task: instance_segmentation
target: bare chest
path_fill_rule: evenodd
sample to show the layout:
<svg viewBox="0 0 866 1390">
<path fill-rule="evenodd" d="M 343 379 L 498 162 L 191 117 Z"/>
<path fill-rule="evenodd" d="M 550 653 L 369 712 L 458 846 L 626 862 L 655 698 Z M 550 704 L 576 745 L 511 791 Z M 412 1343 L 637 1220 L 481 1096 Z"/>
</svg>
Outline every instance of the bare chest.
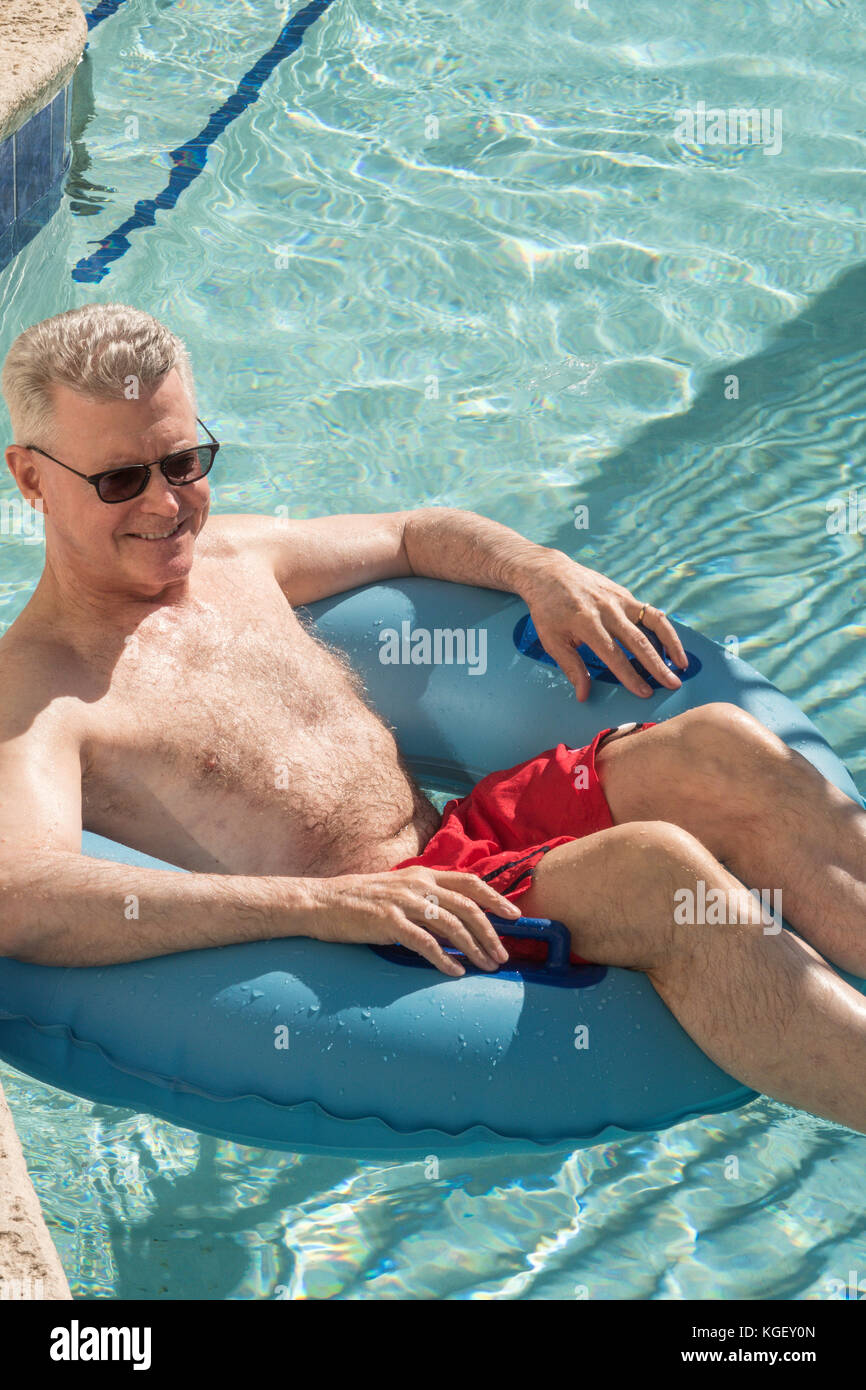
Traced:
<svg viewBox="0 0 866 1390">
<path fill-rule="evenodd" d="M 153 622 L 129 640 L 114 669 L 109 689 L 93 713 L 83 789 L 85 826 L 168 860 L 199 871 L 325 875 L 383 867 L 416 851 L 412 845 L 401 854 L 390 850 L 418 809 L 418 793 L 401 764 L 393 735 L 364 701 L 359 681 L 343 659 L 313 639 L 280 596 L 241 617 L 218 605 L 195 612 L 194 620 Z"/>
</svg>

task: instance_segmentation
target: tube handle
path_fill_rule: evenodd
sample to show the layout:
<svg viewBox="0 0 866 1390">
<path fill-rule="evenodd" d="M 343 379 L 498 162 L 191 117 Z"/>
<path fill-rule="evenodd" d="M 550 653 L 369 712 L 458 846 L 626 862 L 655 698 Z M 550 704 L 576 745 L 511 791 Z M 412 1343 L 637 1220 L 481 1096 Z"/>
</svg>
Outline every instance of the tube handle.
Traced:
<svg viewBox="0 0 866 1390">
<path fill-rule="evenodd" d="M 515 920 L 502 918 L 492 913 L 485 913 L 499 934 L 521 939 L 541 940 L 548 944 L 548 954 L 543 968 L 551 971 L 568 969 L 570 965 L 571 939 L 568 929 L 562 922 L 551 919 L 522 917 Z"/>
</svg>

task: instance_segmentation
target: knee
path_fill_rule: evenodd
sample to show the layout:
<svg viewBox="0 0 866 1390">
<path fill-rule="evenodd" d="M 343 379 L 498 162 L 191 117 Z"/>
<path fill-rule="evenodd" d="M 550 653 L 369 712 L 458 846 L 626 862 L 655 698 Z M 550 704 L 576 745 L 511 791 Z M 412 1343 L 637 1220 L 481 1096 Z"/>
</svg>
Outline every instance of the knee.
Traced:
<svg viewBox="0 0 866 1390">
<path fill-rule="evenodd" d="M 630 943 L 637 951 L 635 961 L 641 969 L 659 968 L 679 954 L 685 939 L 675 911 L 678 891 L 693 890 L 698 878 L 715 884 L 719 867 L 710 852 L 696 837 L 676 824 L 659 820 L 648 820 L 628 823 L 603 832 L 610 837 L 618 836 L 617 842 L 611 841 L 611 863 L 617 885 L 616 899 L 624 920 L 632 922 Z"/>
<path fill-rule="evenodd" d="M 679 717 L 687 737 L 708 742 L 720 742 L 734 737 L 738 739 L 764 737 L 770 733 L 761 722 L 747 711 L 730 702 L 715 701 L 684 711 Z"/>
<path fill-rule="evenodd" d="M 710 853 L 698 838 L 677 824 L 661 820 L 646 820 L 626 823 L 605 832 L 609 836 L 618 836 L 617 857 L 619 868 L 634 875 L 634 880 L 650 881 L 694 872 L 705 865 Z"/>
<path fill-rule="evenodd" d="M 681 722 L 681 753 L 691 766 L 697 766 L 695 760 L 714 759 L 719 773 L 740 776 L 744 762 L 750 768 L 761 761 L 762 756 L 772 756 L 785 749 L 781 741 L 752 714 L 729 702 L 712 702 L 685 712 L 678 717 Z"/>
</svg>

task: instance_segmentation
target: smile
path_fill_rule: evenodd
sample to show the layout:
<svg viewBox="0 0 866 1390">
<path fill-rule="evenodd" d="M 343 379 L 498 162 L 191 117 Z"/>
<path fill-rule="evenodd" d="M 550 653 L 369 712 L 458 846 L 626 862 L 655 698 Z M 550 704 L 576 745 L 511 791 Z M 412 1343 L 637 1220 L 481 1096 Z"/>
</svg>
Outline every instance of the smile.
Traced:
<svg viewBox="0 0 866 1390">
<path fill-rule="evenodd" d="M 128 533 L 133 538 L 142 539 L 148 541 L 161 541 L 172 537 L 180 530 L 186 520 L 186 517 L 183 522 L 179 522 L 169 530 L 151 533 Z"/>
</svg>

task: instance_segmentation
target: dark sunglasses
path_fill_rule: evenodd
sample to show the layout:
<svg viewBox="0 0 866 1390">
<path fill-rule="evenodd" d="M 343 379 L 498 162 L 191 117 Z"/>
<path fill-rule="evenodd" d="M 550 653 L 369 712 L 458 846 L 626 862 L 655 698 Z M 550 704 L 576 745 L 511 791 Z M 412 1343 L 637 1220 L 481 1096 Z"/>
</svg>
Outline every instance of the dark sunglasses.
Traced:
<svg viewBox="0 0 866 1390">
<path fill-rule="evenodd" d="M 50 455 L 36 446 L 22 446 L 37 452 L 93 485 L 102 501 L 108 503 L 119 503 L 131 500 L 141 494 L 148 486 L 152 468 L 159 468 L 171 487 L 179 487 L 200 480 L 210 471 L 220 445 L 206 425 L 197 417 L 197 421 L 208 434 L 211 442 L 186 448 L 152 464 L 137 464 L 89 475 L 84 474 Z"/>
</svg>

